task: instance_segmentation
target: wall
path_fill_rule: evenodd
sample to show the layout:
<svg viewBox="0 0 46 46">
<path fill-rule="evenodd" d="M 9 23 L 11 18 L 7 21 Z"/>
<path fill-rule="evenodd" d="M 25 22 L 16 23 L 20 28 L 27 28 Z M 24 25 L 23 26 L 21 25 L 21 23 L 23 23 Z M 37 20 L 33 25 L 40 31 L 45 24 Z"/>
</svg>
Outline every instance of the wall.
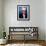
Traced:
<svg viewBox="0 0 46 46">
<path fill-rule="evenodd" d="M 46 0 L 45 1 L 45 41 L 46 39 Z"/>
<path fill-rule="evenodd" d="M 0 0 L 0 38 L 2 38 L 2 0 Z"/>
<path fill-rule="evenodd" d="M 44 1 L 42 0 L 4 0 L 4 22 L 3 22 L 5 27 L 5 31 L 6 31 L 8 36 L 9 32 L 9 28 L 10 26 L 14 27 L 18 26 L 16 27 L 20 26 L 18 27 L 25 26 L 23 27 L 31 26 L 29 27 L 34 26 L 39 27 L 39 39 L 45 39 L 45 21 L 44 17 L 45 19 L 44 10 Z M 30 21 L 17 21 L 17 5 L 22 5 L 20 4 L 24 5 L 28 5 L 29 3 L 30 7 Z"/>
<path fill-rule="evenodd" d="M 39 28 L 39 38 L 41 39 L 45 39 L 45 5 L 44 0 L 33 0 L 32 3 L 33 1 L 32 8 L 33 12 L 31 13 L 33 14 L 32 17 L 32 25 L 34 26 L 38 26 Z"/>
</svg>

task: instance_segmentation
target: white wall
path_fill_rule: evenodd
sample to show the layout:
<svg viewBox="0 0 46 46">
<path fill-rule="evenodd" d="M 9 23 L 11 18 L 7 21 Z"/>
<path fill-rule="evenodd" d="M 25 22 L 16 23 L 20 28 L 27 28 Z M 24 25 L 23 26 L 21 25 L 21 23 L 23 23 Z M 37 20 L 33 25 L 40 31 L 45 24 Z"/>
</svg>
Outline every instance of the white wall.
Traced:
<svg viewBox="0 0 46 46">
<path fill-rule="evenodd" d="M 46 39 L 46 0 L 45 1 L 45 41 Z"/>
<path fill-rule="evenodd" d="M 18 27 L 23 26 L 25 27 L 30 26 L 30 27 L 33 26 L 39 27 L 39 39 L 45 39 L 45 29 L 44 31 L 45 27 L 45 18 L 44 20 L 45 16 L 44 13 L 45 15 L 44 10 L 44 0 L 4 0 L 4 20 L 5 32 L 6 30 L 8 36 L 9 32 L 9 28 L 10 26 L 14 27 L 18 26 L 16 27 L 20 26 Z M 30 7 L 30 21 L 17 21 L 17 5 L 28 5 L 29 3 Z"/>
<path fill-rule="evenodd" d="M 2 17 L 1 19 L 2 11 L 2 1 L 0 0 L 0 28 L 1 26 L 1 21 Z"/>
<path fill-rule="evenodd" d="M 0 39 L 2 36 L 2 0 L 0 0 Z"/>
<path fill-rule="evenodd" d="M 32 25 L 34 26 L 38 26 L 39 28 L 39 38 L 41 39 L 45 39 L 45 5 L 44 0 L 33 0 L 32 3 L 33 1 L 32 8 L 33 12 L 31 13 L 33 14 L 32 17 Z"/>
</svg>

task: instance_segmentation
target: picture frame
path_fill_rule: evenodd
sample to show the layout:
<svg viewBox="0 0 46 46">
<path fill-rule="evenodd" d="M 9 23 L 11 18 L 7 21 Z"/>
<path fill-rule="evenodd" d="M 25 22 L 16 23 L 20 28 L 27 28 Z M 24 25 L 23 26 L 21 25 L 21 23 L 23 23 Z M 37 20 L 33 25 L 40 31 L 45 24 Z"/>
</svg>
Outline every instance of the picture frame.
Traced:
<svg viewBox="0 0 46 46">
<path fill-rule="evenodd" d="M 30 19 L 30 5 L 17 5 L 17 20 L 20 21 L 29 21 Z"/>
</svg>

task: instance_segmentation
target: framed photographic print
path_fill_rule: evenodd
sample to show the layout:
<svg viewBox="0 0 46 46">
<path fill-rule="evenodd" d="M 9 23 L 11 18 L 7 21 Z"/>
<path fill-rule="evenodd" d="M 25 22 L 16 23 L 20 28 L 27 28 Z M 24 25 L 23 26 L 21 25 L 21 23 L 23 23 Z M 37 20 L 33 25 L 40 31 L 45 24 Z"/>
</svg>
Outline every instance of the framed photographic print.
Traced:
<svg viewBox="0 0 46 46">
<path fill-rule="evenodd" d="M 17 5 L 17 20 L 22 21 L 26 21 L 30 20 L 30 6 L 28 5 Z"/>
</svg>

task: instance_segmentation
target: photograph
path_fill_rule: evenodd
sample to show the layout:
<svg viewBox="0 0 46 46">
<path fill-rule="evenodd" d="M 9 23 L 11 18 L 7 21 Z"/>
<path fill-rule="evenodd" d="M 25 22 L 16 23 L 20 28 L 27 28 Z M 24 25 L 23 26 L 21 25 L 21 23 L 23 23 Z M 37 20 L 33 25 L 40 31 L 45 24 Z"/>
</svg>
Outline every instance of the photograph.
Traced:
<svg viewBox="0 0 46 46">
<path fill-rule="evenodd" d="M 17 20 L 18 20 L 22 21 L 20 20 L 24 21 L 28 21 L 30 18 L 30 6 L 28 5 L 17 5 Z"/>
</svg>

